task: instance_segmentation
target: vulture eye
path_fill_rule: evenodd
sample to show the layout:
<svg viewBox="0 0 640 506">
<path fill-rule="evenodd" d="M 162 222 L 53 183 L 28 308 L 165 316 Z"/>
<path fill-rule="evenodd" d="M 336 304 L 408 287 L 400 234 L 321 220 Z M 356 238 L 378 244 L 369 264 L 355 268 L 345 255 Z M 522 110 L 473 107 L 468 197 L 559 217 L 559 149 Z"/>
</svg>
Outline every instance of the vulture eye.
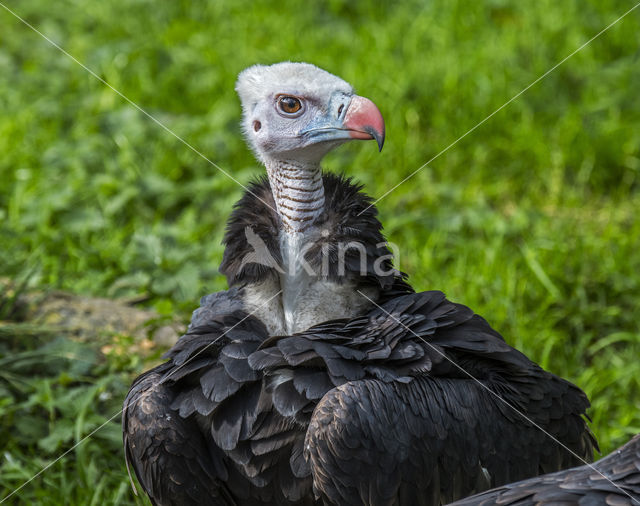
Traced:
<svg viewBox="0 0 640 506">
<path fill-rule="evenodd" d="M 283 95 L 278 100 L 278 107 L 280 111 L 288 115 L 292 115 L 301 112 L 302 108 L 302 104 L 300 100 L 296 97 Z"/>
</svg>

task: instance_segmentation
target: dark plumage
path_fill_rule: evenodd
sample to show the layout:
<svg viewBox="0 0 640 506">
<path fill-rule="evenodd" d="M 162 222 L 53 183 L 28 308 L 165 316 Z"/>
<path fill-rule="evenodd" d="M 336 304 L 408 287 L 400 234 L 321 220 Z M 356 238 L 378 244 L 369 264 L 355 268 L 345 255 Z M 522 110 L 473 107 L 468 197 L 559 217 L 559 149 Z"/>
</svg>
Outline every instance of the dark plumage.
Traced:
<svg viewBox="0 0 640 506">
<path fill-rule="evenodd" d="M 559 505 L 600 506 L 640 506 L 640 435 L 636 435 L 630 442 L 590 466 L 586 465 L 514 483 L 472 496 L 455 503 L 455 506 L 489 506 L 494 504 L 509 506 L 553 506 Z"/>
<path fill-rule="evenodd" d="M 323 173 L 323 183 L 325 194 L 325 205 L 308 240 L 312 245 L 306 252 L 305 259 L 317 274 L 322 272 L 323 253 L 328 252 L 327 278 L 337 283 L 356 281 L 359 288 L 373 287 L 382 289 L 386 296 L 414 291 L 404 280 L 407 276 L 393 268 L 392 255 L 382 231 L 382 225 L 377 218 L 377 209 L 371 205 L 372 199 L 362 191 L 362 187 L 343 175 Z M 229 286 L 245 283 L 256 283 L 269 279 L 277 279 L 279 272 L 260 263 L 248 263 L 242 266 L 242 260 L 252 251 L 244 231 L 248 227 L 263 240 L 273 258 L 282 266 L 282 258 L 278 238 L 280 218 L 269 206 L 275 207 L 270 184 L 266 177 L 249 184 L 248 189 L 236 204 L 228 222 L 224 239 L 225 249 L 220 271 L 226 276 Z M 338 273 L 338 244 L 360 243 L 365 247 L 366 272 L 362 274 L 360 252 L 354 248 L 345 248 L 345 274 Z M 381 269 L 375 269 L 374 265 L 379 258 Z"/>
<path fill-rule="evenodd" d="M 259 282 L 274 273 L 264 270 L 233 272 L 231 259 L 242 258 L 248 245 L 237 240 L 245 223 L 252 223 L 268 245 L 268 221 L 276 219 L 264 204 L 238 205 L 227 230 L 226 267 L 232 289 L 204 297 L 185 336 L 168 353 L 169 361 L 137 379 L 125 403 L 124 423 L 127 457 L 155 504 L 184 504 L 183 475 L 188 470 L 192 492 L 204 504 L 262 504 L 315 504 L 315 496 L 330 504 L 441 504 L 493 486 L 580 464 L 579 460 L 489 392 L 490 388 L 582 458 L 590 459 L 594 440 L 582 419 L 589 402 L 577 387 L 545 371 L 510 346 L 483 319 L 464 306 L 449 302 L 441 292 L 414 293 L 398 273 L 390 283 L 372 276 L 361 281 L 383 287 L 377 306 L 352 319 L 326 322 L 291 336 L 270 336 L 260 321 L 243 310 L 242 293 L 247 282 Z M 347 179 L 327 174 L 324 180 L 329 202 L 336 202 L 336 209 L 326 216 L 342 216 L 342 222 L 331 226 L 343 240 L 353 230 L 370 248 L 382 240 L 374 210 L 356 217 L 369 201 Z M 262 180 L 250 189 L 268 194 L 268 182 Z M 351 192 L 351 200 L 330 199 L 337 192 Z M 168 433 L 180 452 L 161 443 Z M 151 485 L 155 472 L 165 484 L 164 488 Z M 458 369 L 451 360 L 471 373 L 479 383 Z M 205 446 L 208 459 L 196 454 Z M 340 210 L 339 202 L 348 202 L 346 211 Z M 148 420 L 151 410 L 159 422 Z M 145 388 L 148 402 L 140 402 Z M 174 495 L 169 484 L 183 495 Z M 359 221 L 356 228 L 348 216 Z"/>
<path fill-rule="evenodd" d="M 123 416 L 124 439 L 127 467 L 132 466 L 139 480 L 154 503 L 192 505 L 202 504 L 202 497 L 210 497 L 212 502 L 218 501 L 222 504 L 234 504 L 221 482 L 228 478 L 222 460 L 224 455 L 207 442 L 207 434 L 200 431 L 194 418 L 180 418 L 170 406 L 175 395 L 172 391 L 157 385 L 174 367 L 172 363 L 166 363 L 143 374 L 133 383 L 124 407 L 131 406 Z"/>
</svg>

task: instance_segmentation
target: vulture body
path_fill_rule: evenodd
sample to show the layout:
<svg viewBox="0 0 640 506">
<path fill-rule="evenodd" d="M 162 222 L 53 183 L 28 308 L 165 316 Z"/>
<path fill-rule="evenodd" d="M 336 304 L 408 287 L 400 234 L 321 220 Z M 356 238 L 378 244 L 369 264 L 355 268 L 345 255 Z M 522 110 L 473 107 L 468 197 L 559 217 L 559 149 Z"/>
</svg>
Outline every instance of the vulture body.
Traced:
<svg viewBox="0 0 640 506">
<path fill-rule="evenodd" d="M 226 247 L 220 271 L 227 276 L 230 289 L 203 297 L 186 333 L 167 354 L 168 361 L 136 378 L 124 403 L 123 424 L 126 461 L 155 505 L 217 504 L 222 505 L 439 505 L 503 484 L 578 465 L 591 458 L 596 443 L 583 418 L 590 402 L 578 387 L 542 369 L 508 344 L 485 320 L 463 305 L 452 303 L 439 291 L 415 293 L 403 273 L 396 271 L 371 199 L 347 177 L 322 173 L 318 162 L 330 149 L 350 139 L 376 139 L 381 148 L 385 133 L 381 115 L 372 102 L 357 96 L 346 82 L 309 64 L 282 64 L 252 67 L 241 74 L 237 86 L 243 104 L 245 133 L 268 174 L 250 185 L 231 215 L 224 240 Z"/>
<path fill-rule="evenodd" d="M 640 435 L 636 435 L 627 444 L 590 466 L 586 465 L 514 483 L 463 499 L 450 506 L 490 506 L 494 505 L 515 506 L 554 506 L 558 505 L 597 506 L 640 506 Z"/>
</svg>

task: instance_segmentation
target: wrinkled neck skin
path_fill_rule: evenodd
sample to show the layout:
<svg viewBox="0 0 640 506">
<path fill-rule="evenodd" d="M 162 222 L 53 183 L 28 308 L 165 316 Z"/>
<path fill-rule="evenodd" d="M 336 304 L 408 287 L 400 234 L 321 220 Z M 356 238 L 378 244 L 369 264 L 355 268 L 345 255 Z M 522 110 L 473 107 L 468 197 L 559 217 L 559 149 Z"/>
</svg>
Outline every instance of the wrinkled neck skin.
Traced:
<svg viewBox="0 0 640 506">
<path fill-rule="evenodd" d="M 279 239 L 283 262 L 283 271 L 280 275 L 283 308 L 287 330 L 292 331 L 296 328 L 295 321 L 298 302 L 313 282 L 315 276 L 305 268 L 304 258 L 306 233 L 312 226 L 314 222 L 323 212 L 325 200 L 321 169 L 319 163 L 288 160 L 276 160 L 265 163 L 277 209 L 282 224 Z"/>
<path fill-rule="evenodd" d="M 319 163 L 288 160 L 270 160 L 265 163 L 278 213 L 281 219 L 284 233 L 292 236 L 300 234 L 307 230 L 320 215 L 324 207 L 324 189 L 322 180 L 321 169 Z"/>
</svg>

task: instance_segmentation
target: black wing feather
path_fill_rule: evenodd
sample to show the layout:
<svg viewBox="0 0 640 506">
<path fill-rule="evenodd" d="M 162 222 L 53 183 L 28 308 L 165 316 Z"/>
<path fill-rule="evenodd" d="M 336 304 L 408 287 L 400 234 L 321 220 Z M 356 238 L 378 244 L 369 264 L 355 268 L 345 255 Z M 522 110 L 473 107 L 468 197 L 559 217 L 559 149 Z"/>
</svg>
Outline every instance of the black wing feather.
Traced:
<svg viewBox="0 0 640 506">
<path fill-rule="evenodd" d="M 167 370 L 167 363 L 145 373 L 135 381 L 125 401 L 122 417 L 126 462 L 128 467 L 132 467 L 138 479 L 154 505 L 190 505 L 209 504 L 236 505 L 224 483 L 229 477 L 220 453 L 211 448 L 192 419 L 179 417 L 170 407 L 174 393 L 165 385 L 160 384 L 160 380 Z"/>
<path fill-rule="evenodd" d="M 455 502 L 455 506 L 487 506 L 495 504 L 517 506 L 548 506 L 561 504 L 576 505 L 607 505 L 636 506 L 640 504 L 640 434 L 636 436 L 624 446 L 590 466 L 585 465 L 510 484 Z"/>
</svg>

